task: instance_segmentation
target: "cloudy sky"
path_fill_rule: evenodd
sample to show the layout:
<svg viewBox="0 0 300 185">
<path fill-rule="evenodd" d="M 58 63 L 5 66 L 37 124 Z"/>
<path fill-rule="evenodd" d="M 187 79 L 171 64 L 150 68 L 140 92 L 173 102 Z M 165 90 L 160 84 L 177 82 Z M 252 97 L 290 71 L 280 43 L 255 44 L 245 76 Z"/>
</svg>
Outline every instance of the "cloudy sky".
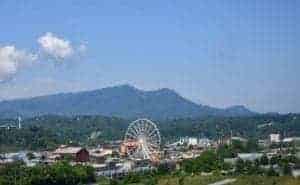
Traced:
<svg viewBox="0 0 300 185">
<path fill-rule="evenodd" d="M 0 0 L 0 100 L 65 92 L 95 89 L 122 84 L 130 84 L 142 89 L 149 90 L 167 87 L 175 90 L 185 97 L 199 103 L 220 107 L 235 105 L 244 105 L 255 111 L 264 112 L 300 112 L 300 2 L 296 0 L 247 0 L 243 1 L 233 0 L 224 1 L 214 0 L 111 0 L 63 0 L 40 1 L 36 0 Z"/>
</svg>

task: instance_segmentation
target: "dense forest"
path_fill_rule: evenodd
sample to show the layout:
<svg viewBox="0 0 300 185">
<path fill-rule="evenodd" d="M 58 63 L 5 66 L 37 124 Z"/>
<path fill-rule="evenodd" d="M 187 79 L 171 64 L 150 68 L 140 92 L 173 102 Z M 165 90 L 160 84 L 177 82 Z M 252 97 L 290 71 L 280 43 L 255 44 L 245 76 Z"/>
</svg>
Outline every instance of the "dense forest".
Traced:
<svg viewBox="0 0 300 185">
<path fill-rule="evenodd" d="M 60 144 L 87 145 L 96 145 L 108 141 L 122 139 L 130 122 L 133 121 L 114 117 L 92 116 L 79 116 L 69 117 L 49 115 L 22 120 L 22 129 L 17 129 L 13 128 L 8 130 L 4 128 L 0 128 L 0 152 L 11 151 L 23 149 L 37 150 L 40 149 L 50 149 L 55 147 Z M 195 119 L 186 119 L 154 120 L 157 124 L 162 136 L 164 142 L 177 139 L 181 136 L 186 136 L 207 137 L 213 139 L 219 137 L 232 135 L 236 136 L 240 136 L 248 138 L 265 138 L 271 133 L 280 133 L 286 137 L 295 136 L 300 136 L 300 114 L 277 115 L 279 114 L 260 115 L 252 117 L 210 117 Z M 0 125 L 8 123 L 16 123 L 18 120 L 8 119 L 0 120 Z"/>
<path fill-rule="evenodd" d="M 273 114 L 266 114 L 250 117 L 210 117 L 198 119 L 180 119 L 170 120 L 162 122 L 159 125 L 163 136 L 169 138 L 181 136 L 190 136 L 207 137 L 213 139 L 224 136 L 230 136 L 231 134 L 234 136 L 241 136 L 241 137 L 262 139 L 266 138 L 271 133 L 279 133 L 285 137 L 289 137 L 300 136 L 300 114 L 289 114 L 285 115 Z"/>
</svg>

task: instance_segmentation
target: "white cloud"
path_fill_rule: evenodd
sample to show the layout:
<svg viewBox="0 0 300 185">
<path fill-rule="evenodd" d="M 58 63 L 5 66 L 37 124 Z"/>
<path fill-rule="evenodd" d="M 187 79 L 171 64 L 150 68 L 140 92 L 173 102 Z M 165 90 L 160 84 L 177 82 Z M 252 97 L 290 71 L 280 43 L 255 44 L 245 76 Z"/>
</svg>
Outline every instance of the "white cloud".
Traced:
<svg viewBox="0 0 300 185">
<path fill-rule="evenodd" d="M 45 53 L 46 53 L 50 56 L 53 57 L 58 60 L 65 59 L 72 56 L 74 54 L 74 50 L 72 45 L 71 45 L 70 41 L 60 38 L 49 32 L 47 32 L 47 33 L 39 38 L 38 37 L 38 42 Z"/>
<path fill-rule="evenodd" d="M 26 51 L 16 49 L 14 46 L 3 46 L 5 47 L 0 47 L 0 82 L 3 82 L 9 79 L 14 75 L 23 67 L 36 60 L 37 58 L 37 56 L 30 53 L 24 52 Z"/>
<path fill-rule="evenodd" d="M 85 42 L 77 46 L 71 44 L 71 42 L 65 39 L 60 38 L 49 32 L 47 32 L 37 40 L 42 50 L 47 55 L 45 56 L 58 61 L 64 61 L 68 59 L 75 60 L 81 57 L 82 54 L 85 53 L 87 48 Z M 21 69 L 28 65 L 37 60 L 41 60 L 41 55 L 36 55 L 16 48 L 13 45 L 3 46 L 0 45 L 0 83 L 6 81 L 10 79 Z"/>
</svg>

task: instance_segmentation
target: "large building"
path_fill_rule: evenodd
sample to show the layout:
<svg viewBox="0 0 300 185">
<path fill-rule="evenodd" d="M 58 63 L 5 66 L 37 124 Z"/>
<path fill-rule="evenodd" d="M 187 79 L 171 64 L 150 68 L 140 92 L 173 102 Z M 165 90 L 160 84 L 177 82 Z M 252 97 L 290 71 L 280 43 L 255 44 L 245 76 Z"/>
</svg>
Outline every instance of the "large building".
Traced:
<svg viewBox="0 0 300 185">
<path fill-rule="evenodd" d="M 100 163 L 104 163 L 107 158 L 113 154 L 113 150 L 111 149 L 106 149 L 100 148 L 102 149 L 94 149 L 89 151 L 90 153 L 90 160 L 91 162 Z"/>
<path fill-rule="evenodd" d="M 61 159 L 62 159 L 66 158 L 71 157 L 73 161 L 78 162 L 88 162 L 89 160 L 89 152 L 85 148 L 79 147 L 73 147 L 61 146 L 52 153 L 58 155 L 59 155 Z"/>
</svg>

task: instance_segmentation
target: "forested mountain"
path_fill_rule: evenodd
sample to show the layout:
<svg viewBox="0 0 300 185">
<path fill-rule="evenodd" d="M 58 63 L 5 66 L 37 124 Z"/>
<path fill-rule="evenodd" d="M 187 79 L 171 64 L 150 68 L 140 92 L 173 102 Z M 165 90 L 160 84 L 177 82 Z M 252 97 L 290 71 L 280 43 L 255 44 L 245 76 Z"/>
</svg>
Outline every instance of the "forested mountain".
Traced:
<svg viewBox="0 0 300 185">
<path fill-rule="evenodd" d="M 252 116 L 256 114 L 241 106 L 235 106 L 225 109 L 214 108 L 209 106 L 200 105 L 192 102 L 184 98 L 171 89 L 161 89 L 154 91 L 143 91 L 128 85 L 123 85 L 121 86 L 111 87 L 98 90 L 73 93 L 68 93 L 44 96 L 27 99 L 22 99 L 0 102 L 0 117 L 12 117 L 18 115 L 29 117 L 51 114 L 68 116 L 77 115 L 94 115 L 115 116 L 125 118 L 130 118 L 145 117 L 157 119 L 176 118 L 185 118 L 213 116 L 223 116 L 227 117 L 232 116 Z"/>
</svg>

